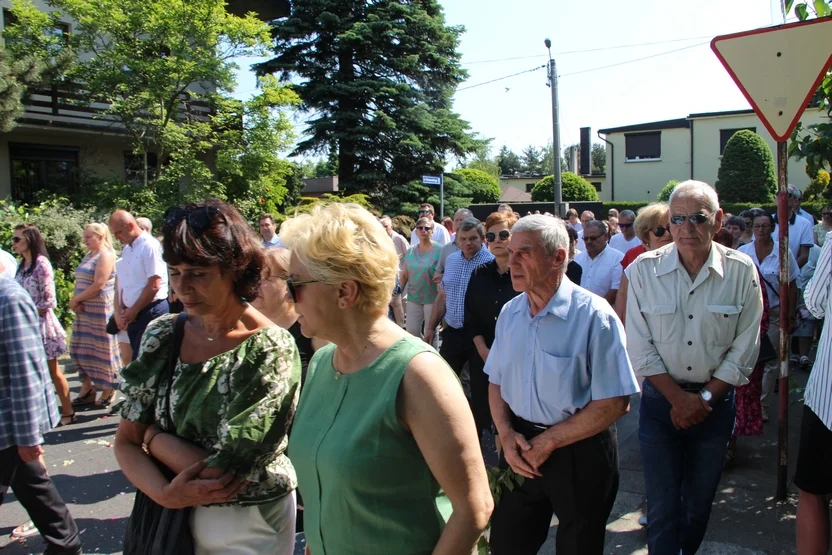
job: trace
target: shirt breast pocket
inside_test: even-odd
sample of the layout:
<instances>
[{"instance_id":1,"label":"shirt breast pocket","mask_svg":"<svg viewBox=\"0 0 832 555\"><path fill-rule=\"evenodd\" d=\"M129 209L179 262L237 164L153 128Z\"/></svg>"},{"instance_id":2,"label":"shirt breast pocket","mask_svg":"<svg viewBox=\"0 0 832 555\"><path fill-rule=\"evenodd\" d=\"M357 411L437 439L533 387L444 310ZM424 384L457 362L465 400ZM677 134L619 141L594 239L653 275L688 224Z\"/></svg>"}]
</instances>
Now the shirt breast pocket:
<instances>
[{"instance_id":1,"label":"shirt breast pocket","mask_svg":"<svg viewBox=\"0 0 832 555\"><path fill-rule=\"evenodd\" d=\"M702 323L703 335L704 340L709 344L720 345L731 345L735 337L737 325L742 306L730 304L708 304L706 307L707 311Z\"/></svg>"},{"instance_id":2,"label":"shirt breast pocket","mask_svg":"<svg viewBox=\"0 0 832 555\"><path fill-rule=\"evenodd\" d=\"M581 395L579 391L589 389L586 383L586 362L584 356L571 356L567 357L557 356L541 351L538 356L539 370L535 379L537 390L537 398L547 401L544 403L565 414L571 414L577 400Z\"/></svg>"},{"instance_id":3,"label":"shirt breast pocket","mask_svg":"<svg viewBox=\"0 0 832 555\"><path fill-rule=\"evenodd\" d=\"M654 342L665 343L669 341L674 335L673 327L675 319L676 305L669 303L662 303L648 304L646 303L641 306L641 311L647 323Z\"/></svg>"}]
</instances>

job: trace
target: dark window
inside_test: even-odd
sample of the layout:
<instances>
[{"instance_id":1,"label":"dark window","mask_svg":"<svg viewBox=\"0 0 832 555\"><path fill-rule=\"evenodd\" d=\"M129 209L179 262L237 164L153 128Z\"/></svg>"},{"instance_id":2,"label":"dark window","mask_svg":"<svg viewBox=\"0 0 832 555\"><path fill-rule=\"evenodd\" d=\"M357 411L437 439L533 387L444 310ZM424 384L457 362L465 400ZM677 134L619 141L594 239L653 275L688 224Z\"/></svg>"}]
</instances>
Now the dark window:
<instances>
[{"instance_id":1,"label":"dark window","mask_svg":"<svg viewBox=\"0 0 832 555\"><path fill-rule=\"evenodd\" d=\"M51 30L50 34L61 39L60 44L66 44L69 39L70 28L69 24L61 22L57 22ZM6 29L16 24L17 18L10 9L3 8L2 12L3 20L3 28ZM60 50L60 46L56 46L56 50ZM52 52L53 55L58 52Z\"/></svg>"},{"instance_id":2,"label":"dark window","mask_svg":"<svg viewBox=\"0 0 832 555\"><path fill-rule=\"evenodd\" d=\"M661 159L661 131L656 132L629 134L625 135L626 146L625 147L627 160L636 160L657 159Z\"/></svg>"},{"instance_id":3,"label":"dark window","mask_svg":"<svg viewBox=\"0 0 832 555\"><path fill-rule=\"evenodd\" d=\"M137 154L130 151L125 151L124 156L125 178L128 183L135 186L140 186L144 184L144 158L142 154ZM156 153L149 152L147 155L147 161L148 181L153 180L157 166L158 159Z\"/></svg>"},{"instance_id":4,"label":"dark window","mask_svg":"<svg viewBox=\"0 0 832 555\"><path fill-rule=\"evenodd\" d=\"M33 203L52 196L69 196L75 193L78 164L78 149L72 147L20 144L9 144L11 173L12 197L16 202Z\"/></svg>"},{"instance_id":5,"label":"dark window","mask_svg":"<svg viewBox=\"0 0 832 555\"><path fill-rule=\"evenodd\" d=\"M742 130L749 130L756 133L756 127L749 127L747 128L721 129L720 132L720 157L723 154L726 144L735 133Z\"/></svg>"},{"instance_id":6,"label":"dark window","mask_svg":"<svg viewBox=\"0 0 832 555\"><path fill-rule=\"evenodd\" d=\"M597 192L601 192L602 190L602 182L591 182L591 183L595 188Z\"/></svg>"},{"instance_id":7,"label":"dark window","mask_svg":"<svg viewBox=\"0 0 832 555\"><path fill-rule=\"evenodd\" d=\"M527 193L531 193L536 184L537 183L527 183L526 186L526 191Z\"/></svg>"}]
</instances>

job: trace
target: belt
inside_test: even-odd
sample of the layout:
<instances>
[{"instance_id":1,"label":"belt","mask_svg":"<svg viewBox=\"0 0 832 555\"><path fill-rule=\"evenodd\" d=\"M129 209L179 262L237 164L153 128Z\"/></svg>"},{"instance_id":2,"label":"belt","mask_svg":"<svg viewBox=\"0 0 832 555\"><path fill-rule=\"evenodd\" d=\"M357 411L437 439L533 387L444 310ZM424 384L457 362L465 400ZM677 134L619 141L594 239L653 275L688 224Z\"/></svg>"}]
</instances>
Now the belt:
<instances>
[{"instance_id":1,"label":"belt","mask_svg":"<svg viewBox=\"0 0 832 555\"><path fill-rule=\"evenodd\" d=\"M516 430L520 432L525 436L530 437L536 436L546 431L550 426L534 423L521 418L513 414L513 424Z\"/></svg>"},{"instance_id":2,"label":"belt","mask_svg":"<svg viewBox=\"0 0 832 555\"><path fill-rule=\"evenodd\" d=\"M679 387L684 391L689 392L699 393L703 389L706 384L704 383L678 383Z\"/></svg>"}]
</instances>

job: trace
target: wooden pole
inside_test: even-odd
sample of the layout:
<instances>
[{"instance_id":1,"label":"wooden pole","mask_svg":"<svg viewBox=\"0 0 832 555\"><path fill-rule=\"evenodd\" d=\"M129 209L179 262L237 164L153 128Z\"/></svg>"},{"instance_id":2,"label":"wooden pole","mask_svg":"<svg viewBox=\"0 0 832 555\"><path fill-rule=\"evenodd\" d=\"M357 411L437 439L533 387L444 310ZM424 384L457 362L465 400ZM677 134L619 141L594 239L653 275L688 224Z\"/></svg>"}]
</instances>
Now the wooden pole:
<instances>
[{"instance_id":1,"label":"wooden pole","mask_svg":"<svg viewBox=\"0 0 832 555\"><path fill-rule=\"evenodd\" d=\"M786 141L779 141L777 145L777 167L778 189L777 199L779 232L780 280L780 344L779 355L780 359L778 425L778 463L776 499L781 501L786 499L788 483L787 479L788 463L788 421L789 391L790 329L792 322L789 315L793 307L789 307L789 284L791 278L789 274L789 221L791 215L788 208L787 171L788 154Z\"/></svg>"}]
</instances>

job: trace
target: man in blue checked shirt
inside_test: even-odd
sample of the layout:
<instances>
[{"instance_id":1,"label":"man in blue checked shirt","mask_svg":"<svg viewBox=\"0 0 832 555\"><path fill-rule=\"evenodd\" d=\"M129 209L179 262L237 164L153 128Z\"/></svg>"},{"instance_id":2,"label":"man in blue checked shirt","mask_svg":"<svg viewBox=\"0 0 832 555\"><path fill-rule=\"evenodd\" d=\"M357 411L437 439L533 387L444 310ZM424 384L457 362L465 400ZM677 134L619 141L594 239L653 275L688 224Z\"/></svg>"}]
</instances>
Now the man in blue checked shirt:
<instances>
[{"instance_id":1,"label":"man in blue checked shirt","mask_svg":"<svg viewBox=\"0 0 832 555\"><path fill-rule=\"evenodd\" d=\"M494 258L484 245L484 232L482 223L477 218L468 218L461 223L456 232L456 242L460 250L448 256L439 291L434 303L429 324L425 329L425 342L432 344L434 337L434 331L444 317L447 325L442 332L442 343L439 353L459 376L465 364L472 355L477 356L472 341L463 330L465 297L470 277L475 269Z\"/></svg>"},{"instance_id":2,"label":"man in blue checked shirt","mask_svg":"<svg viewBox=\"0 0 832 555\"><path fill-rule=\"evenodd\" d=\"M41 458L43 435L60 420L49 375L39 325L37 309L26 291L12 279L0 278L0 506L9 487L27 511L48 546L45 555L72 555L81 553L81 545L77 526L49 477Z\"/></svg>"}]
</instances>

